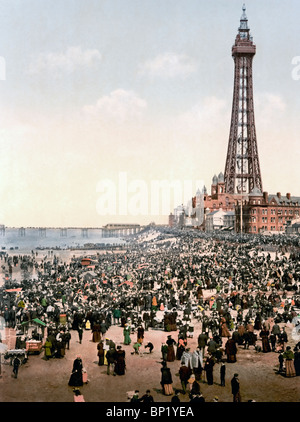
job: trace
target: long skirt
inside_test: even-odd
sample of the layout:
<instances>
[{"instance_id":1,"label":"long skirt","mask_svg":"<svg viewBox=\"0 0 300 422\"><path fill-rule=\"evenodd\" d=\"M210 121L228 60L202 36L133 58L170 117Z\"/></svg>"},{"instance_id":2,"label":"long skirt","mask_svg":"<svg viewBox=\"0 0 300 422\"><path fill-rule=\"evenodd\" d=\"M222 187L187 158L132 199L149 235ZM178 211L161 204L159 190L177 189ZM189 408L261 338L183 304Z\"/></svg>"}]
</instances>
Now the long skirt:
<instances>
[{"instance_id":1,"label":"long skirt","mask_svg":"<svg viewBox=\"0 0 300 422\"><path fill-rule=\"evenodd\" d=\"M98 331L94 331L92 337L92 341L95 342L99 343L99 342L101 339L101 333Z\"/></svg>"},{"instance_id":2,"label":"long skirt","mask_svg":"<svg viewBox=\"0 0 300 422\"><path fill-rule=\"evenodd\" d=\"M167 359L165 359L169 362L173 362L175 359L175 354L174 347L173 345L169 345L168 348L167 355Z\"/></svg>"},{"instance_id":3,"label":"long skirt","mask_svg":"<svg viewBox=\"0 0 300 422\"><path fill-rule=\"evenodd\" d=\"M262 345L263 353L267 353L272 351L271 350L269 340L267 337L263 337L262 340Z\"/></svg>"},{"instance_id":4,"label":"long skirt","mask_svg":"<svg viewBox=\"0 0 300 422\"><path fill-rule=\"evenodd\" d=\"M227 354L227 362L230 363L235 363L236 361L236 355L234 354Z\"/></svg>"},{"instance_id":5,"label":"long skirt","mask_svg":"<svg viewBox=\"0 0 300 422\"><path fill-rule=\"evenodd\" d=\"M125 370L126 366L125 361L124 359L119 359L116 361L115 368L115 373L118 375L123 375L125 374Z\"/></svg>"},{"instance_id":6,"label":"long skirt","mask_svg":"<svg viewBox=\"0 0 300 422\"><path fill-rule=\"evenodd\" d=\"M81 372L76 371L71 374L68 385L74 387L84 386L83 385L83 381L82 372Z\"/></svg>"},{"instance_id":7,"label":"long skirt","mask_svg":"<svg viewBox=\"0 0 300 422\"><path fill-rule=\"evenodd\" d=\"M296 376L295 366L294 365L294 361L292 360L286 360L286 377L292 377Z\"/></svg>"},{"instance_id":8,"label":"long skirt","mask_svg":"<svg viewBox=\"0 0 300 422\"><path fill-rule=\"evenodd\" d=\"M226 324L227 323L223 323L221 327L221 336L224 337L228 337L228 338L230 337L230 333Z\"/></svg>"}]
</instances>

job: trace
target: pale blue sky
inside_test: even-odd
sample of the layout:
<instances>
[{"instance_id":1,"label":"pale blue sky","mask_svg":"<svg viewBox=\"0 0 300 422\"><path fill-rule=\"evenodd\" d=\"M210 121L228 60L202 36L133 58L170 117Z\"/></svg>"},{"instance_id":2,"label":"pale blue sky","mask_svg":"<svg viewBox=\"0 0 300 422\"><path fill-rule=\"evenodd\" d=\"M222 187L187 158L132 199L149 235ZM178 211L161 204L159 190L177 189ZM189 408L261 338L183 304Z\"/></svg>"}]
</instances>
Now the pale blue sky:
<instances>
[{"instance_id":1,"label":"pale blue sky","mask_svg":"<svg viewBox=\"0 0 300 422\"><path fill-rule=\"evenodd\" d=\"M8 0L0 3L0 54L6 62L6 79L0 81L0 200L0 222L10 226L101 226L109 222L167 222L167 216L142 215L138 216L100 216L97 207L100 193L96 190L102 180L109 179L117 185L120 172L126 172L129 180L142 180L149 187L152 180L203 180L209 189L214 174L224 170L229 132L234 67L231 52L242 12L243 1L229 0L201 1L197 0ZM273 193L279 192L300 195L299 183L300 81L292 78L292 60L300 55L300 3L296 0L249 0L246 4L248 20L257 51L253 64L255 113L258 145L264 190Z\"/></svg>"}]
</instances>

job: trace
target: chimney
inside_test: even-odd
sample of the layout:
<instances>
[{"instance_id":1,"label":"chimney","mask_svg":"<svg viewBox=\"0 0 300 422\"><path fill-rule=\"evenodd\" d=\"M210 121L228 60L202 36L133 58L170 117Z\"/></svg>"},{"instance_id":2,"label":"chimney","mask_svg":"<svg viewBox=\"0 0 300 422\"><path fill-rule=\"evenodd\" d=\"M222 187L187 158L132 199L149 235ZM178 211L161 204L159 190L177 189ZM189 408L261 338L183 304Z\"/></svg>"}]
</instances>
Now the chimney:
<instances>
[{"instance_id":1,"label":"chimney","mask_svg":"<svg viewBox=\"0 0 300 422\"><path fill-rule=\"evenodd\" d=\"M280 200L281 196L281 193L279 192L277 192L277 196Z\"/></svg>"},{"instance_id":2,"label":"chimney","mask_svg":"<svg viewBox=\"0 0 300 422\"><path fill-rule=\"evenodd\" d=\"M289 201L291 197L291 194L289 193L287 193L286 196Z\"/></svg>"},{"instance_id":3,"label":"chimney","mask_svg":"<svg viewBox=\"0 0 300 422\"><path fill-rule=\"evenodd\" d=\"M263 196L265 203L268 203L268 192L263 192Z\"/></svg>"}]
</instances>

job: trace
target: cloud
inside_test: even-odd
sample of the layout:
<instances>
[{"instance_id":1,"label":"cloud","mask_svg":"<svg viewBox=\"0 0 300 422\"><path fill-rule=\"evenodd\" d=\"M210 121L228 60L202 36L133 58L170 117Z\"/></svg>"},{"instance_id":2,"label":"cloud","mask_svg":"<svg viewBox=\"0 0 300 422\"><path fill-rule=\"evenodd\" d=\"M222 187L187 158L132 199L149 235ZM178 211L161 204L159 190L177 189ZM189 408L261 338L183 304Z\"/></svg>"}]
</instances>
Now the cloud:
<instances>
[{"instance_id":1,"label":"cloud","mask_svg":"<svg viewBox=\"0 0 300 422\"><path fill-rule=\"evenodd\" d=\"M285 111L287 106L286 104L280 95L273 94L269 93L261 93L254 97L255 105L255 109L257 109L258 113L264 118L268 118L272 117L273 113L281 113Z\"/></svg>"},{"instance_id":2,"label":"cloud","mask_svg":"<svg viewBox=\"0 0 300 422\"><path fill-rule=\"evenodd\" d=\"M139 66L139 74L144 74L150 76L150 77L173 78L179 77L184 78L195 72L197 68L195 61L187 55L181 54L170 53L166 53L157 56L157 57L151 60L147 61Z\"/></svg>"},{"instance_id":3,"label":"cloud","mask_svg":"<svg viewBox=\"0 0 300 422\"><path fill-rule=\"evenodd\" d=\"M37 57L33 58L30 64L29 69L29 74L38 74L42 72L49 71L54 72L52 71L69 72L67 73L73 72L76 68L84 66L89 67L101 59L101 53L96 49L90 49L84 50L79 46L73 46L68 48L65 52L59 53L54 53L52 52L39 54Z\"/></svg>"},{"instance_id":4,"label":"cloud","mask_svg":"<svg viewBox=\"0 0 300 422\"><path fill-rule=\"evenodd\" d=\"M226 101L221 98L218 98L214 96L210 96L205 98L200 104L200 102L196 104L188 110L180 115L177 120L179 126L183 129L195 129L202 132L209 132L221 126L225 121L227 125L229 125L228 114L229 109ZM227 120L223 119L225 115Z\"/></svg>"},{"instance_id":5,"label":"cloud","mask_svg":"<svg viewBox=\"0 0 300 422\"><path fill-rule=\"evenodd\" d=\"M106 96L100 97L95 105L87 105L82 108L85 116L102 120L114 120L115 122L122 123L129 120L141 117L147 106L147 102L132 91L128 91L121 89L117 89Z\"/></svg>"}]
</instances>

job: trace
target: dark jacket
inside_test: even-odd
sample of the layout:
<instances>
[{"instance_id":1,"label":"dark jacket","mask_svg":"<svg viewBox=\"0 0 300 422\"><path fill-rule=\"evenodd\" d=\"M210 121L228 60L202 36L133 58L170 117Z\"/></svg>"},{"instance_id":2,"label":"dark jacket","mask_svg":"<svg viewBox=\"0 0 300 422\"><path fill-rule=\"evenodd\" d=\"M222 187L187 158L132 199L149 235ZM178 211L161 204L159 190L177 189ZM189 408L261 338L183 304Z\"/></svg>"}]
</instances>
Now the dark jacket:
<instances>
[{"instance_id":1,"label":"dark jacket","mask_svg":"<svg viewBox=\"0 0 300 422\"><path fill-rule=\"evenodd\" d=\"M170 368L164 367L165 368L161 368L161 372L162 376L161 379L161 383L162 385L167 384L171 384L173 383L172 378L171 371L170 373Z\"/></svg>"},{"instance_id":2,"label":"dark jacket","mask_svg":"<svg viewBox=\"0 0 300 422\"><path fill-rule=\"evenodd\" d=\"M188 381L188 378L189 380L191 373L192 375L192 372L190 368L186 366L181 366L179 370L179 374L181 382L182 381Z\"/></svg>"},{"instance_id":3,"label":"dark jacket","mask_svg":"<svg viewBox=\"0 0 300 422\"><path fill-rule=\"evenodd\" d=\"M205 347L207 343L208 338L207 334L203 333L198 336L198 346L201 348Z\"/></svg>"},{"instance_id":4,"label":"dark jacket","mask_svg":"<svg viewBox=\"0 0 300 422\"><path fill-rule=\"evenodd\" d=\"M116 353L115 349L109 349L106 354L106 356L107 362L111 364L115 362L116 358Z\"/></svg>"},{"instance_id":5,"label":"dark jacket","mask_svg":"<svg viewBox=\"0 0 300 422\"><path fill-rule=\"evenodd\" d=\"M232 394L234 395L238 393L239 391L240 386L239 383L238 379L235 376L233 379L232 377L231 384Z\"/></svg>"}]
</instances>

